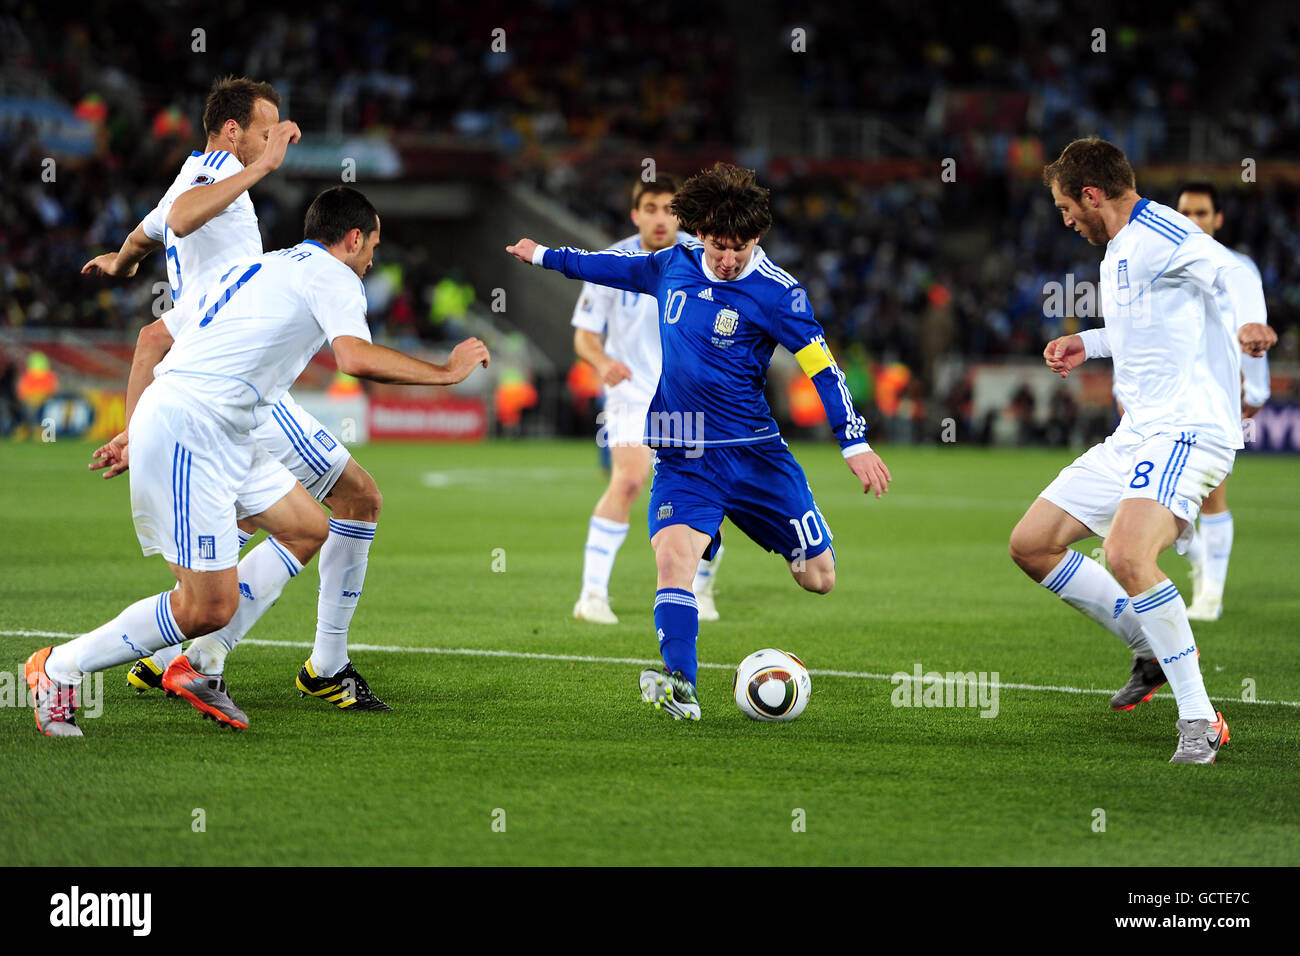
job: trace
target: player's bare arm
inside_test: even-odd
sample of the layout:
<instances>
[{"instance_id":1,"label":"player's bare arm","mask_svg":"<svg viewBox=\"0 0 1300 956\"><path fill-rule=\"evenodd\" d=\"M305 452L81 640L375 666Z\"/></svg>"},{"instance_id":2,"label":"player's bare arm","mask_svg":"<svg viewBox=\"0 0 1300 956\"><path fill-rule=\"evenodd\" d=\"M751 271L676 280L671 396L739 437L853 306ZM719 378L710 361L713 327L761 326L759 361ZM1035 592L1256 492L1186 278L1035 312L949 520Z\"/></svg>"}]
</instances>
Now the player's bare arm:
<instances>
[{"instance_id":1,"label":"player's bare arm","mask_svg":"<svg viewBox=\"0 0 1300 956\"><path fill-rule=\"evenodd\" d=\"M880 456L873 451L867 451L852 456L846 459L846 463L855 476L862 482L864 494L874 491L877 500L888 491L888 486L892 479L892 475Z\"/></svg>"},{"instance_id":2,"label":"player's bare arm","mask_svg":"<svg viewBox=\"0 0 1300 956\"><path fill-rule=\"evenodd\" d=\"M457 384L465 379L478 367L488 368L490 357L486 344L476 338L465 339L455 347L445 365L431 364L386 347L373 344L352 336L338 336L332 343L339 369L347 374L377 382L436 386Z\"/></svg>"},{"instance_id":3,"label":"player's bare arm","mask_svg":"<svg viewBox=\"0 0 1300 956\"><path fill-rule=\"evenodd\" d=\"M1085 346L1082 338L1076 334L1057 338L1048 343L1043 354L1047 366L1065 379L1071 371L1083 364L1087 357Z\"/></svg>"},{"instance_id":4,"label":"player's bare arm","mask_svg":"<svg viewBox=\"0 0 1300 956\"><path fill-rule=\"evenodd\" d=\"M1238 339L1242 349L1245 353L1254 357L1262 356L1266 351L1274 346L1278 340L1276 332L1268 325L1261 323L1245 323L1238 329Z\"/></svg>"},{"instance_id":5,"label":"player's bare arm","mask_svg":"<svg viewBox=\"0 0 1300 956\"><path fill-rule=\"evenodd\" d=\"M574 344L575 354L581 359L591 364L605 385L613 386L632 378L632 373L627 365L610 357L604 350L600 336L588 329L575 329Z\"/></svg>"},{"instance_id":6,"label":"player's bare arm","mask_svg":"<svg viewBox=\"0 0 1300 956\"><path fill-rule=\"evenodd\" d=\"M235 175L210 185L195 186L176 197L167 215L167 227L176 237L183 237L195 231L219 214L246 191L282 164L289 144L300 142L301 133L296 123L286 120L271 128L265 149L260 158Z\"/></svg>"},{"instance_id":7,"label":"player's bare arm","mask_svg":"<svg viewBox=\"0 0 1300 956\"><path fill-rule=\"evenodd\" d=\"M125 410L126 428L107 443L95 450L88 470L104 470L103 479L111 479L129 469L128 435L130 422L139 399L144 390L153 380L153 369L169 352L174 341L163 320L159 319L142 329L138 337L127 387Z\"/></svg>"},{"instance_id":8,"label":"player's bare arm","mask_svg":"<svg viewBox=\"0 0 1300 956\"><path fill-rule=\"evenodd\" d=\"M163 244L146 235L141 224L137 226L124 241L120 249L115 253L107 253L96 257L86 263L81 270L81 274L122 278L129 278L135 275L139 263L155 250L162 248Z\"/></svg>"}]
</instances>

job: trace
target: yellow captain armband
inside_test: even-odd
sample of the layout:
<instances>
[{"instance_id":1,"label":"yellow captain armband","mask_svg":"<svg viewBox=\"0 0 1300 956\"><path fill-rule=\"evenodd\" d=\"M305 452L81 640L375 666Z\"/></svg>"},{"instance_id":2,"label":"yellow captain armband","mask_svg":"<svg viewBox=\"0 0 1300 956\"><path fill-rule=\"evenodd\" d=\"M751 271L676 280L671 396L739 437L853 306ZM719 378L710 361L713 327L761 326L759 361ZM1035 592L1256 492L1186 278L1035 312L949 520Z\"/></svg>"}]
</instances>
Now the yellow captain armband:
<instances>
[{"instance_id":1,"label":"yellow captain armband","mask_svg":"<svg viewBox=\"0 0 1300 956\"><path fill-rule=\"evenodd\" d=\"M833 365L834 360L823 339L819 337L795 353L795 357L805 374L810 378Z\"/></svg>"}]
</instances>

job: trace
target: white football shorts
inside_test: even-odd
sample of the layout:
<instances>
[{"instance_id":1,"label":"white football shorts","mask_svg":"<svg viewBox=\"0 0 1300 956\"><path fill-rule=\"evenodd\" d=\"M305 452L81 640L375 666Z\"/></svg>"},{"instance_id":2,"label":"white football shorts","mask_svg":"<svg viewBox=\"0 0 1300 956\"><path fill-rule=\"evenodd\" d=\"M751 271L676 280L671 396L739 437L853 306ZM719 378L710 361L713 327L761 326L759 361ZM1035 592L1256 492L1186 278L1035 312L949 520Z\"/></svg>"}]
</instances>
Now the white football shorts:
<instances>
[{"instance_id":1,"label":"white football shorts","mask_svg":"<svg viewBox=\"0 0 1300 956\"><path fill-rule=\"evenodd\" d=\"M629 383L623 382L618 385L606 388L604 409L598 419L598 427L597 444L612 446L627 445L642 445L645 436L646 418L652 396L639 389L628 387Z\"/></svg>"},{"instance_id":2,"label":"white football shorts","mask_svg":"<svg viewBox=\"0 0 1300 956\"><path fill-rule=\"evenodd\" d=\"M253 430L252 435L275 459L279 460L318 501L323 501L329 494L351 456L344 444L286 392L279 402L258 412L269 412L267 420Z\"/></svg>"},{"instance_id":3,"label":"white football shorts","mask_svg":"<svg viewBox=\"0 0 1300 956\"><path fill-rule=\"evenodd\" d=\"M144 391L130 423L130 490L135 527L144 555L162 554L169 562L197 571L219 571L238 565L237 519L264 512L292 490L296 477L248 436L231 431L209 413L190 404L182 394L159 380Z\"/></svg>"},{"instance_id":4,"label":"white football shorts","mask_svg":"<svg viewBox=\"0 0 1300 956\"><path fill-rule=\"evenodd\" d=\"M1162 433L1145 439L1123 426L1103 442L1088 450L1062 471L1040 496L1066 511L1103 539L1107 536L1120 501L1134 497L1158 501L1185 523L1174 545L1179 554L1185 553L1194 531L1194 525L1204 498L1229 475L1235 459L1235 451L1216 444L1201 444L1192 432Z\"/></svg>"}]
</instances>

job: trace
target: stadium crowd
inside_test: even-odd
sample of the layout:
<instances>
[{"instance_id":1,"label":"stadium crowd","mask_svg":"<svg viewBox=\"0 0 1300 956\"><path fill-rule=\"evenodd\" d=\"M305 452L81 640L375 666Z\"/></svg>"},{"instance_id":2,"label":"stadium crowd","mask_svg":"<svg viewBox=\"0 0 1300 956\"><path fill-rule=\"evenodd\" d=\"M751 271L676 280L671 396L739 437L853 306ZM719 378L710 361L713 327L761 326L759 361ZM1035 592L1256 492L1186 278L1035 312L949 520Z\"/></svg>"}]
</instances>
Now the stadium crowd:
<instances>
[{"instance_id":1,"label":"stadium crowd","mask_svg":"<svg viewBox=\"0 0 1300 956\"><path fill-rule=\"evenodd\" d=\"M736 151L737 34L701 28L684 1L637 8L564 2L460 6L433 31L405 29L422 9L414 0L360 19L328 5L308 21L271 13L250 36L242 25L256 7L237 1L216 17L195 4L90 3L65 21L18 19L10 2L0 18L4 89L63 102L95 127L91 154L59 163L55 185L41 177L46 148L32 124L0 123L0 286L4 291L3 327L134 329L160 307L156 284L166 279L161 256L146 262L141 282L88 284L76 274L89 253L114 247L154 203L170 170L200 141L197 119L210 78L225 72L268 78L286 95L286 112L309 129L336 121L349 131L490 142L537 187L614 236L626 235L627 172L594 161L614 147L652 149L662 163L710 149L756 164L772 193L776 226L764 244L771 257L804 281L829 338L884 368L901 362L913 375L902 401L935 391L934 365L945 357L1035 356L1073 317L1045 315L1043 301L1050 282L1095 282L1099 256L1063 226L1036 174L1044 155L1077 133L1108 132L1129 149L1141 176L1144 163L1176 158L1183 145L1169 125L1172 118L1196 111L1226 117L1223 127L1264 152L1300 155L1300 82L1294 78L1294 17L1274 32L1245 29L1197 3L1172 19L1133 9L1108 33L1106 54L1090 52L1091 8L1076 0L1005 0L993 13L957 4L938 17L927 5L890 0L877 6L878 35L904 38L885 46L858 31L838 29L838 3L786 3L781 16L809 26L810 55L775 59L770 83L785 83L807 110L870 110L894 124L928 156L957 159L957 181L912 176L882 183ZM1260 267L1282 358L1300 357L1300 189L1264 178L1225 195L1225 242L1252 255ZM442 338L454 331L465 289L412 248L383 250L389 266L369 279L373 321L395 335ZM294 225L270 197L258 201L268 243L292 242ZM1201 67L1255 41L1248 80ZM136 26L142 16L157 23L145 41ZM1084 35L1076 43L1061 33L1063 23ZM206 53L193 55L199 23Z\"/></svg>"}]
</instances>

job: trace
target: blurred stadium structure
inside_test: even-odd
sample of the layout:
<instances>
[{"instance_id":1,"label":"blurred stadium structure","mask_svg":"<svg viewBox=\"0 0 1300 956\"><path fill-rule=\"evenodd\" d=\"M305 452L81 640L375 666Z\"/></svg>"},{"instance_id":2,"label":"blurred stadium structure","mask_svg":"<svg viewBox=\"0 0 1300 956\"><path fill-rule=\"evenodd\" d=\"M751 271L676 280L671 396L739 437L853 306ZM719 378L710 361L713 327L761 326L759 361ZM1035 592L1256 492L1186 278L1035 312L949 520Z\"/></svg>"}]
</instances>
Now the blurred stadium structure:
<instances>
[{"instance_id":1,"label":"blurred stadium structure","mask_svg":"<svg viewBox=\"0 0 1300 956\"><path fill-rule=\"evenodd\" d=\"M648 168L686 175L720 158L755 167L772 193L776 225L763 246L803 283L874 433L894 441L1080 444L1109 431L1114 413L1104 364L1062 386L1037 360L1050 337L1101 323L1078 292L1096 279L1100 254L1063 227L1040 180L1041 166L1074 136L1100 134L1122 145L1137 168L1139 192L1172 205L1179 181L1210 177L1224 193L1224 241L1258 262L1279 344L1272 354L1273 404L1262 414L1256 447L1300 449L1300 13L1287 4L1125 5L1064 0L942 5L894 0L865 7L820 1L625 4L568 2L323 5L306 18L248 3L94 1L57 14L37 3L0 0L0 288L0 430L34 434L45 417L98 435L113 430L136 330L168 306L163 260L156 255L127 283L81 278L78 268L94 254L114 249L160 197L187 152L202 145L201 107L212 78L232 72L273 82L305 138L253 193L268 250L295 243L311 196L352 173L382 213L385 239L366 284L375 339L436 352L469 332L487 337L495 358L491 376L476 376L450 400L431 403L427 392L336 381L328 354L317 357L296 395L312 395L350 438L592 433L592 381L574 366L569 320L579 288L557 275L517 267L502 249L520 236L597 248L629 233L630 185ZM769 384L773 406L790 434L821 428L791 359L778 352ZM49 359L48 396L29 374L36 353Z\"/></svg>"}]
</instances>

